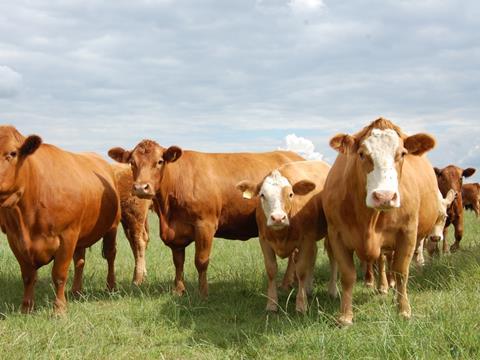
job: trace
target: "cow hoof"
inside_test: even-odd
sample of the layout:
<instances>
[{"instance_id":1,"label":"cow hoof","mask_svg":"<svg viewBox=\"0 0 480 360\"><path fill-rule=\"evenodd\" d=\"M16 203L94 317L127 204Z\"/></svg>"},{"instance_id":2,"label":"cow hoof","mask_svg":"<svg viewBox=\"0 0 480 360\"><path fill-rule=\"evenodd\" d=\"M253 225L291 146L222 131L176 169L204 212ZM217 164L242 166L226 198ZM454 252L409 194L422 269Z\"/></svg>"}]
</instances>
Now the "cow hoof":
<instances>
[{"instance_id":1,"label":"cow hoof","mask_svg":"<svg viewBox=\"0 0 480 360\"><path fill-rule=\"evenodd\" d=\"M373 289L374 287L374 282L365 282L364 284L366 288Z\"/></svg>"},{"instance_id":2,"label":"cow hoof","mask_svg":"<svg viewBox=\"0 0 480 360\"><path fill-rule=\"evenodd\" d=\"M327 291L328 295L332 298L334 298L334 299L338 297L338 292L336 286L332 287L329 287Z\"/></svg>"},{"instance_id":3,"label":"cow hoof","mask_svg":"<svg viewBox=\"0 0 480 360\"><path fill-rule=\"evenodd\" d=\"M33 312L34 308L34 307L33 303L23 303L20 310L22 314L31 314Z\"/></svg>"},{"instance_id":4,"label":"cow hoof","mask_svg":"<svg viewBox=\"0 0 480 360\"><path fill-rule=\"evenodd\" d=\"M411 311L404 310L399 313L400 317L406 320L410 320L411 318Z\"/></svg>"},{"instance_id":5,"label":"cow hoof","mask_svg":"<svg viewBox=\"0 0 480 360\"><path fill-rule=\"evenodd\" d=\"M266 311L268 312L275 313L278 311L278 307L277 304L273 303L268 303L266 307Z\"/></svg>"},{"instance_id":6,"label":"cow hoof","mask_svg":"<svg viewBox=\"0 0 480 360\"><path fill-rule=\"evenodd\" d=\"M343 328L345 328L349 327L353 325L353 321L352 318L343 316L340 316L337 320L338 325Z\"/></svg>"},{"instance_id":7,"label":"cow hoof","mask_svg":"<svg viewBox=\"0 0 480 360\"><path fill-rule=\"evenodd\" d=\"M296 308L296 312L300 314L305 315L307 312L307 306L305 305L297 305Z\"/></svg>"},{"instance_id":8,"label":"cow hoof","mask_svg":"<svg viewBox=\"0 0 480 360\"><path fill-rule=\"evenodd\" d=\"M388 288L379 288L378 290L378 294L381 295L388 295Z\"/></svg>"},{"instance_id":9,"label":"cow hoof","mask_svg":"<svg viewBox=\"0 0 480 360\"><path fill-rule=\"evenodd\" d=\"M459 243L456 242L452 244L450 248L450 252L454 253L455 252L458 250L459 250L460 246Z\"/></svg>"},{"instance_id":10,"label":"cow hoof","mask_svg":"<svg viewBox=\"0 0 480 360\"><path fill-rule=\"evenodd\" d=\"M291 284L282 284L278 286L278 289L284 292L289 293L291 291L293 287L293 283Z\"/></svg>"},{"instance_id":11,"label":"cow hoof","mask_svg":"<svg viewBox=\"0 0 480 360\"><path fill-rule=\"evenodd\" d=\"M72 289L71 292L73 298L76 299L80 299L83 295L83 291L80 289Z\"/></svg>"},{"instance_id":12,"label":"cow hoof","mask_svg":"<svg viewBox=\"0 0 480 360\"><path fill-rule=\"evenodd\" d=\"M183 287L176 287L178 288L174 288L172 292L173 292L173 294L179 297L182 297L183 296L185 292L185 288Z\"/></svg>"}]
</instances>

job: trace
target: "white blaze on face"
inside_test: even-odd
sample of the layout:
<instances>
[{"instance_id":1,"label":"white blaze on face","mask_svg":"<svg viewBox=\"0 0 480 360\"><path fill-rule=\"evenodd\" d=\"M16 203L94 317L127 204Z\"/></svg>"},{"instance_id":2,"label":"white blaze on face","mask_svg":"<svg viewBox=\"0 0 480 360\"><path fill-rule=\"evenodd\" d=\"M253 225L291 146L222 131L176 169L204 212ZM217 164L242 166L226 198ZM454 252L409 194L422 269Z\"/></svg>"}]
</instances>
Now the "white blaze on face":
<instances>
[{"instance_id":1,"label":"white blaze on face","mask_svg":"<svg viewBox=\"0 0 480 360\"><path fill-rule=\"evenodd\" d=\"M276 226L281 227L289 225L288 215L285 211L285 206L284 208L282 190L283 188L291 185L285 177L281 175L279 171L274 170L270 175L266 177L262 185L259 193L261 201L261 205L267 221L267 226Z\"/></svg>"},{"instance_id":2,"label":"white blaze on face","mask_svg":"<svg viewBox=\"0 0 480 360\"><path fill-rule=\"evenodd\" d=\"M430 238L434 238L438 241L443 240L443 232L448 215L447 214L447 209L453 200L454 198L454 194L451 199L448 199L448 193L446 198L444 199L440 191L439 190L437 195L438 207L438 214L437 219L433 228L429 235Z\"/></svg>"},{"instance_id":3,"label":"white blaze on face","mask_svg":"<svg viewBox=\"0 0 480 360\"><path fill-rule=\"evenodd\" d=\"M363 143L367 150L373 162L373 170L367 174L367 192L366 203L368 207L377 207L378 203L374 198L374 193L392 193L396 195L390 203L391 207L400 207L400 196L399 191L398 176L395 165L395 156L400 144L400 139L397 133L391 129L382 130L378 129L373 129L371 134Z\"/></svg>"}]
</instances>

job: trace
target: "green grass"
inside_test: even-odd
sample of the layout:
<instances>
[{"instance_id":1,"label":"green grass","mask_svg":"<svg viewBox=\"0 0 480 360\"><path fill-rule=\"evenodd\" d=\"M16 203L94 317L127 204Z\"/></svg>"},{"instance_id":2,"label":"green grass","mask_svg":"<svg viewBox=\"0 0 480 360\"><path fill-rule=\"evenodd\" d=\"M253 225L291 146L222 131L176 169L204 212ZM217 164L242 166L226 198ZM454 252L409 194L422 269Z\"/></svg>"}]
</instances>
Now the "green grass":
<instances>
[{"instance_id":1,"label":"green grass","mask_svg":"<svg viewBox=\"0 0 480 360\"><path fill-rule=\"evenodd\" d=\"M193 246L188 248L186 266L187 295L180 298L170 294L174 271L169 249L162 244L158 236L158 220L151 218L151 242L147 253L148 279L139 289L130 284L133 268L133 258L123 232L119 235L116 268L118 291L112 294L105 291L106 263L101 257L100 244L95 245L87 254L84 280L85 297L76 301L69 299L68 314L59 319L52 315L53 291L50 276L50 265L41 269L36 289L36 311L31 315L21 315L18 311L23 291L18 265L4 238L0 239L0 357L5 358L171 358L263 358L272 359L295 358L426 358L480 358L480 222L468 212L461 252L428 263L422 270L412 269L409 288L413 317L409 322L397 317L392 294L382 297L371 292L359 280L354 291L355 325L347 329L339 329L334 322L340 303L327 297L326 284L329 274L326 255L320 250L315 272L315 289L308 314L304 317L295 313L295 294L280 294L281 309L278 314L268 315L264 312L266 284L262 255L256 238L246 242L215 240L209 271L210 297L205 301L198 298L196 272L193 262ZM282 272L286 264L281 261Z\"/></svg>"}]
</instances>

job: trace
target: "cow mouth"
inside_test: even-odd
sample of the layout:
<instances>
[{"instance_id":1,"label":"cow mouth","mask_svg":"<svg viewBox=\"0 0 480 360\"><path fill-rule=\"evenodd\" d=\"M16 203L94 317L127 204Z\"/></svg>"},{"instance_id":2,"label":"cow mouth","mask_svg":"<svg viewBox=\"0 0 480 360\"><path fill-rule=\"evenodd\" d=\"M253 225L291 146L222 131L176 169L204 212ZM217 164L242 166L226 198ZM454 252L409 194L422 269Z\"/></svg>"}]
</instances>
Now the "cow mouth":
<instances>
[{"instance_id":1,"label":"cow mouth","mask_svg":"<svg viewBox=\"0 0 480 360\"><path fill-rule=\"evenodd\" d=\"M132 195L133 195L139 198L144 199L148 199L150 200L154 198L155 196L155 194L153 193L141 191L132 191Z\"/></svg>"}]
</instances>

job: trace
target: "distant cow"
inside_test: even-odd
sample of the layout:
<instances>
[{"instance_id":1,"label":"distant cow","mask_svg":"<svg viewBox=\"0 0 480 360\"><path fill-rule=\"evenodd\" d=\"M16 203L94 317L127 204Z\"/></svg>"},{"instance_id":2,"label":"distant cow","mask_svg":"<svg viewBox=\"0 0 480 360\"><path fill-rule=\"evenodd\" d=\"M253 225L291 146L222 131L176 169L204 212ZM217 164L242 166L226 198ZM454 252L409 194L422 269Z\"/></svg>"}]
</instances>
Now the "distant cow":
<instances>
[{"instance_id":1,"label":"distant cow","mask_svg":"<svg viewBox=\"0 0 480 360\"><path fill-rule=\"evenodd\" d=\"M453 189L458 195L451 205L447 210L448 216L444 229L443 250L444 253L448 252L448 243L447 241L448 225L453 224L455 231L455 242L450 246L450 251L454 252L459 248L461 240L463 236L464 225L463 214L462 185L463 177L467 178L471 176L475 173L475 169L473 168L462 169L454 165L450 165L442 169L435 168L435 172L438 180L438 186L443 196L445 196L450 189Z\"/></svg>"},{"instance_id":2,"label":"distant cow","mask_svg":"<svg viewBox=\"0 0 480 360\"><path fill-rule=\"evenodd\" d=\"M272 172L261 181L257 183L246 180L239 183L237 187L248 199L253 196L260 199L256 212L256 218L259 231L259 238L265 262L268 279L268 290L267 311L278 311L278 302L276 280L277 269L276 254L282 258L293 256L295 267L295 272L298 282L298 291L296 301L296 310L303 313L307 310L306 292L310 292L317 249L316 241L325 237L327 233L326 221L322 206L322 194L324 183L330 167L324 161L300 161L283 165ZM332 280L329 286L329 291L332 295L336 295L335 266L332 270Z\"/></svg>"},{"instance_id":3,"label":"distant cow","mask_svg":"<svg viewBox=\"0 0 480 360\"><path fill-rule=\"evenodd\" d=\"M108 263L107 287L111 288L115 287L114 264L116 252L115 242L120 213L119 199L116 188L113 170L107 162L95 154L78 154L64 151L52 145L44 144L39 136L35 135L24 137L13 126L1 126L0 131L0 222L6 231L9 244L20 265L24 286L24 295L21 310L29 313L34 307L34 288L37 278L37 269L53 260L52 277L56 294L54 305L55 311L61 313L66 309L65 287L70 263L73 257L75 269L72 291L76 294L82 290L82 276L86 249L103 237L103 254Z\"/></svg>"},{"instance_id":4,"label":"distant cow","mask_svg":"<svg viewBox=\"0 0 480 360\"><path fill-rule=\"evenodd\" d=\"M379 118L354 135L338 134L331 139L330 146L340 153L330 171L325 184L323 202L328 225L328 238L340 270L342 286L341 312L338 323L349 326L353 321L352 292L356 277L353 255L354 251L360 259L368 263L378 260L382 250L393 251L392 270L395 275L398 308L401 315L406 318L411 318L411 309L407 295L407 287L409 267L417 242L428 235L437 218L437 186L434 171L428 160L422 155L434 147L436 141L428 134L405 135L400 128L388 120Z\"/></svg>"},{"instance_id":5,"label":"distant cow","mask_svg":"<svg viewBox=\"0 0 480 360\"><path fill-rule=\"evenodd\" d=\"M284 163L304 159L298 155L287 151L278 151L266 153L204 153L192 151L184 151L175 145L165 149L153 140L143 140L131 152L120 148L114 148L109 151L109 156L118 162L131 164L134 177L133 191L138 197L152 199L157 204L160 221L160 235L165 244L171 248L176 271L175 282L175 292L182 294L185 289L183 277L183 270L185 255L185 247L195 241L195 263L199 276L199 287L201 296L208 296L207 270L214 236L229 239L245 240L259 235L255 219L256 200L243 201L239 192L235 190L235 185L240 181L247 178L257 182L261 181L266 174Z\"/></svg>"},{"instance_id":6,"label":"distant cow","mask_svg":"<svg viewBox=\"0 0 480 360\"><path fill-rule=\"evenodd\" d=\"M473 210L478 218L480 214L480 183L472 183L470 184L464 184L462 187L462 199L464 208L468 210Z\"/></svg>"},{"instance_id":7,"label":"distant cow","mask_svg":"<svg viewBox=\"0 0 480 360\"><path fill-rule=\"evenodd\" d=\"M133 178L132 172L130 166L119 164L113 164L120 199L121 209L121 222L126 236L130 244L135 260L135 267L133 277L133 283L138 286L144 281L144 277L147 273L146 268L145 251L147 247L149 239L148 222L148 210L152 204L151 200L138 198L132 194Z\"/></svg>"}]
</instances>

